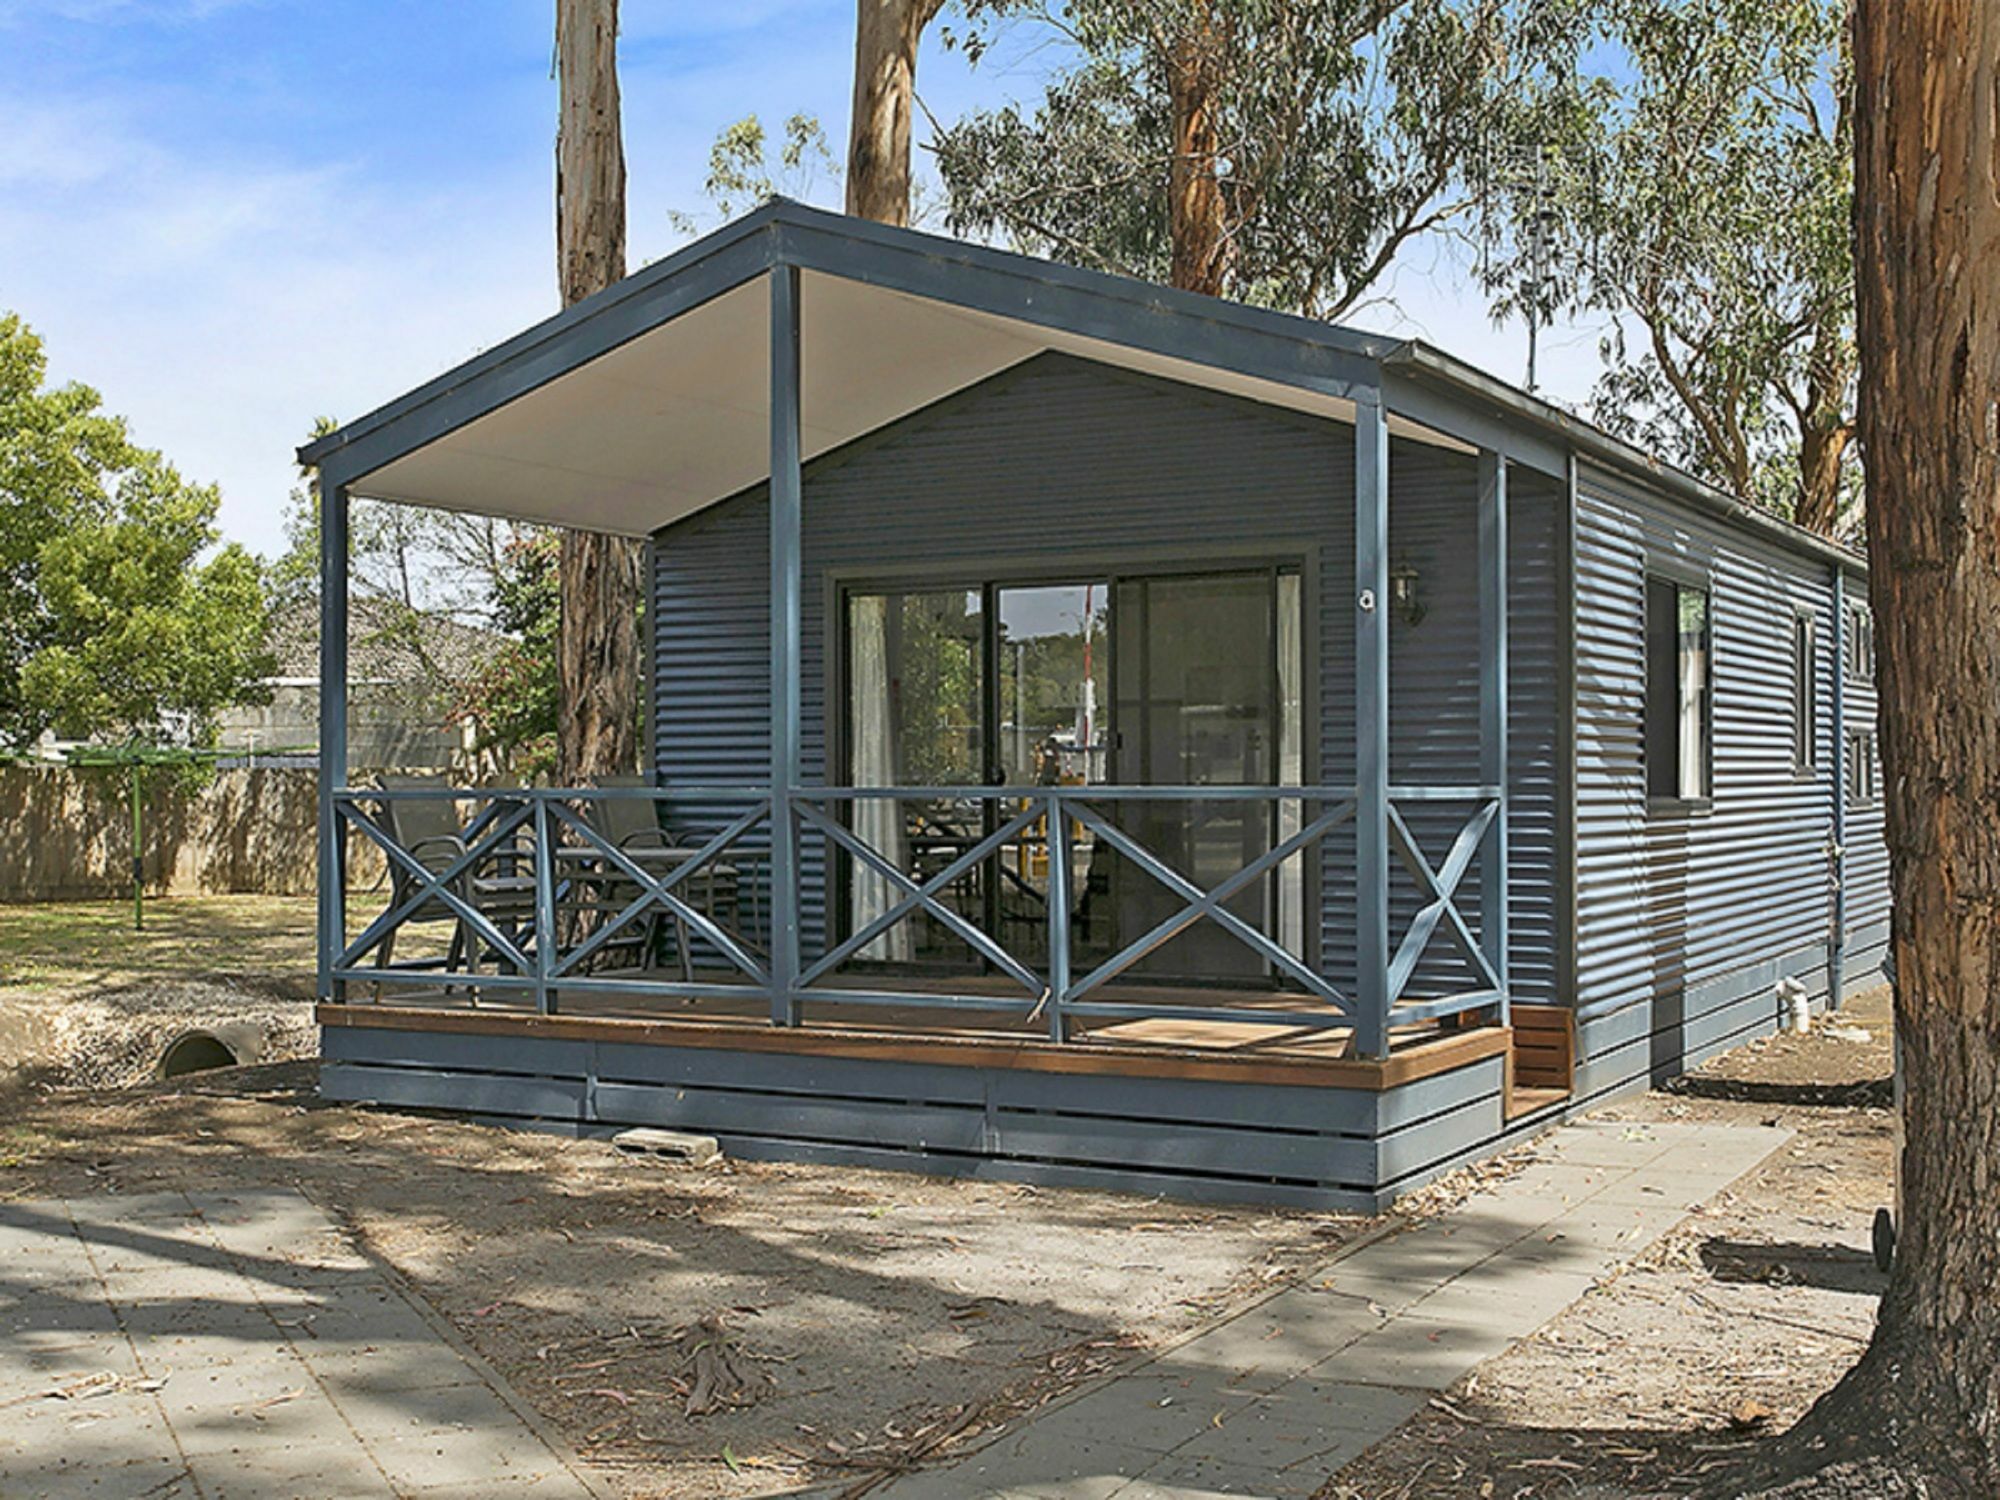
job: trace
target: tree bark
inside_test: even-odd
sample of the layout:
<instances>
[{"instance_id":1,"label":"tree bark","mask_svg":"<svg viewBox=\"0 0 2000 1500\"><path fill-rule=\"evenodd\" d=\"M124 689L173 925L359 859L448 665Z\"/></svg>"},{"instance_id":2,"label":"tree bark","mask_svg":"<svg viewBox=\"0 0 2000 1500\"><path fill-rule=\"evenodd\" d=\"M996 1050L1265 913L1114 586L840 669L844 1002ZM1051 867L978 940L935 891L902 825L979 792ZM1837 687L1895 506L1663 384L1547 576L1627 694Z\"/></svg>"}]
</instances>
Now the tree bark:
<instances>
[{"instance_id":1,"label":"tree bark","mask_svg":"<svg viewBox=\"0 0 2000 1500\"><path fill-rule=\"evenodd\" d=\"M560 547L558 782L580 786L605 775L628 774L638 768L638 699L643 669L640 659L640 548L627 538L565 530ZM557 234L560 289L565 306L580 301L623 278L626 264L626 182L616 61L618 0L557 0L557 51L560 97L557 155Z\"/></svg>"},{"instance_id":2,"label":"tree bark","mask_svg":"<svg viewBox=\"0 0 2000 1500\"><path fill-rule=\"evenodd\" d=\"M912 186L911 143L917 54L923 31L942 7L942 0L857 0L857 31L853 95L845 191L848 214L898 226L909 222Z\"/></svg>"},{"instance_id":3,"label":"tree bark","mask_svg":"<svg viewBox=\"0 0 2000 1500\"><path fill-rule=\"evenodd\" d=\"M1828 315L1817 328L1808 362L1802 400L1796 409L1800 429L1798 458L1800 489L1794 519L1796 524L1822 535L1833 536L1839 523L1845 464L1854 429L1847 412L1849 385L1854 372L1852 348L1838 319Z\"/></svg>"},{"instance_id":4,"label":"tree bark","mask_svg":"<svg viewBox=\"0 0 2000 1500\"><path fill-rule=\"evenodd\" d=\"M2000 120L2000 7L1968 0L1861 0L1857 15L1857 260L1862 429L1873 606L1876 610L1885 803L1894 899L1895 1021L1906 1081L1901 1217L1894 1266L1871 1348L1787 1441L1794 1458L1815 1455L1818 1468L1869 1465L1879 1493L2000 1495L2000 415Z\"/></svg>"},{"instance_id":5,"label":"tree bark","mask_svg":"<svg viewBox=\"0 0 2000 1500\"><path fill-rule=\"evenodd\" d=\"M1167 76L1172 137L1169 170L1169 224L1171 251L1171 282L1176 288L1220 296L1226 284L1230 255L1226 203L1220 178L1220 141L1217 96L1222 79L1222 38L1219 24L1207 0L1193 8L1186 31L1174 39L1168 59Z\"/></svg>"}]
</instances>

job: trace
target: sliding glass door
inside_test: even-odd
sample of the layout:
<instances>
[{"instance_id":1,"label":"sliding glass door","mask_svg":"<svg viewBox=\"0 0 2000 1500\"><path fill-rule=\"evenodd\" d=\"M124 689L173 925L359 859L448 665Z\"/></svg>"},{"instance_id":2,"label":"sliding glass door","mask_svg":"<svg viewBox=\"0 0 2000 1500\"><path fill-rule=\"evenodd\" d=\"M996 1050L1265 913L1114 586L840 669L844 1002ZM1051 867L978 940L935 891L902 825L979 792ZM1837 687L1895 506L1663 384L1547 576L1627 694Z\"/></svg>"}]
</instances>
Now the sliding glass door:
<instances>
[{"instance_id":1,"label":"sliding glass door","mask_svg":"<svg viewBox=\"0 0 2000 1500\"><path fill-rule=\"evenodd\" d=\"M856 787L920 786L935 795L855 802L854 831L916 881L929 880L1019 810L1019 804L970 796L970 787L1296 785L1302 778L1300 590L1296 571L1267 567L1214 572L1138 574L923 590L855 589L844 597L847 779ZM1198 800L1107 802L1101 810L1182 875L1205 889L1219 883L1299 825L1296 803ZM950 907L1032 967L1046 963L1049 833L1039 822L955 879L944 898ZM1071 844L1073 962L1080 972L1145 932L1184 903L1161 883L1081 829ZM1152 951L1132 972L1159 980L1253 980L1269 973L1255 953L1207 922ZM927 914L889 929L858 955L863 962L962 971L980 966L969 944ZM1273 879L1250 884L1230 902L1235 913L1303 953L1303 861L1295 858ZM845 860L843 932L858 932L898 899L892 883L861 861Z\"/></svg>"}]
</instances>

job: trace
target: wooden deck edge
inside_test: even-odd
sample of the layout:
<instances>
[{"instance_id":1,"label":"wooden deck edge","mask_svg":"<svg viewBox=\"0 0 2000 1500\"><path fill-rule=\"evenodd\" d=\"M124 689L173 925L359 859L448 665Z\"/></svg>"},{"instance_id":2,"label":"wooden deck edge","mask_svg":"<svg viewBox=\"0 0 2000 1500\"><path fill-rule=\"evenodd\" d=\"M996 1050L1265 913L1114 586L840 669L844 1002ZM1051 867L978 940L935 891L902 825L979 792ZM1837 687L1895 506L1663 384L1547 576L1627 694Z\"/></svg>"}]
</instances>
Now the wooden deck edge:
<instances>
[{"instance_id":1,"label":"wooden deck edge","mask_svg":"<svg viewBox=\"0 0 2000 1500\"><path fill-rule=\"evenodd\" d=\"M1511 1030L1496 1026L1467 1029L1410 1045L1385 1060L1299 1058L1270 1055L1227 1055L1145 1043L1068 1043L803 1026L784 1028L713 1019L655 1020L322 1003L316 1007L316 1020L322 1027L357 1027L465 1035L530 1036L559 1040L765 1052L1107 1076L1167 1078L1384 1091L1511 1052Z\"/></svg>"}]
</instances>

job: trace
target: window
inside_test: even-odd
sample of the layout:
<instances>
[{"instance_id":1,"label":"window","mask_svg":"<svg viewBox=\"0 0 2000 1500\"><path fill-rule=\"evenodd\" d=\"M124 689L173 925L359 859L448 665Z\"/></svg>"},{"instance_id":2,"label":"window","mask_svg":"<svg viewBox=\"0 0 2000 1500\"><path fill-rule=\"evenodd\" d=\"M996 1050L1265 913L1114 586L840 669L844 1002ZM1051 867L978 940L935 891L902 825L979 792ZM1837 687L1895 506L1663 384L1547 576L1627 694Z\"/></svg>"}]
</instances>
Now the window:
<instances>
[{"instance_id":1,"label":"window","mask_svg":"<svg viewBox=\"0 0 2000 1500\"><path fill-rule=\"evenodd\" d=\"M1846 776L1848 800L1852 803L1867 803L1875 801L1879 793L1875 734L1868 730L1850 730L1846 737Z\"/></svg>"},{"instance_id":2,"label":"window","mask_svg":"<svg viewBox=\"0 0 2000 1500\"><path fill-rule=\"evenodd\" d=\"M1867 605L1852 605L1847 610L1847 646L1845 664L1845 675L1848 681L1863 685L1872 684L1875 671L1875 647L1872 615Z\"/></svg>"},{"instance_id":3,"label":"window","mask_svg":"<svg viewBox=\"0 0 2000 1500\"><path fill-rule=\"evenodd\" d=\"M1710 596L1705 587L1649 576L1646 586L1646 669L1643 753L1648 797L1662 800L1695 801L1709 797L1712 724Z\"/></svg>"},{"instance_id":4,"label":"window","mask_svg":"<svg viewBox=\"0 0 2000 1500\"><path fill-rule=\"evenodd\" d=\"M1816 621L1810 614L1795 615L1793 638L1793 760L1795 771L1810 774L1816 763L1817 721L1816 684Z\"/></svg>"}]
</instances>

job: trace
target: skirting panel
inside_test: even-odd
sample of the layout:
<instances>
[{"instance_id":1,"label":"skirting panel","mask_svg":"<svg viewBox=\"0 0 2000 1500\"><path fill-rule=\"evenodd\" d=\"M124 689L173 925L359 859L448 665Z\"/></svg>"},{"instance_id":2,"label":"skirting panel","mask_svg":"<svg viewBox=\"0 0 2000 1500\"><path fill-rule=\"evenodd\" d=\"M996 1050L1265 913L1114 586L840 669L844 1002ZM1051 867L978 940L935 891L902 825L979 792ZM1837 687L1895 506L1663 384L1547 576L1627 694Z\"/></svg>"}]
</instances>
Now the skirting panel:
<instances>
[{"instance_id":1,"label":"skirting panel","mask_svg":"<svg viewBox=\"0 0 2000 1500\"><path fill-rule=\"evenodd\" d=\"M739 1158L835 1162L1222 1201L1373 1211L1399 1190L1502 1135L1503 1060L1496 1055L1389 1090L1073 1075L1012 1069L520 1037L447 1034L342 1025L323 1029L322 1093L335 1100L447 1111L509 1122L593 1133L644 1124L712 1133Z\"/></svg>"},{"instance_id":2,"label":"skirting panel","mask_svg":"<svg viewBox=\"0 0 2000 1500\"><path fill-rule=\"evenodd\" d=\"M1749 967L1691 990L1673 992L1605 1014L1583 1016L1578 1023L1579 1062L1576 1073L1573 1107L1587 1107L1612 1095L1642 1089L1682 1074L1716 1055L1779 1029L1778 985L1789 978L1801 985L1814 1008L1823 1008L1827 991L1827 949L1816 944L1780 958Z\"/></svg>"}]
</instances>

